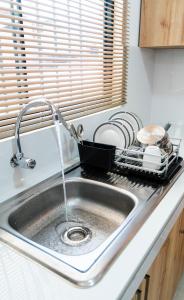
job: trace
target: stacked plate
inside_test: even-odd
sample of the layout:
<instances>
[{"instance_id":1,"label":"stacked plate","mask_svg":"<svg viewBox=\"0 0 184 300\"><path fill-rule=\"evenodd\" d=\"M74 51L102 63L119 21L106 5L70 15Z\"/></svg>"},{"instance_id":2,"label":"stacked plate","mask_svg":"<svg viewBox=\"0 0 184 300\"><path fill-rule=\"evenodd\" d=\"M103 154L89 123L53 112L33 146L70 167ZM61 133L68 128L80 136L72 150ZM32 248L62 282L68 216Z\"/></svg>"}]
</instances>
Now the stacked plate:
<instances>
[{"instance_id":1,"label":"stacked plate","mask_svg":"<svg viewBox=\"0 0 184 300\"><path fill-rule=\"evenodd\" d=\"M142 122L138 116L133 113L127 112L121 111L123 112L118 112L114 114L110 117L109 121L101 124L94 132L93 141L99 143L108 144L116 146L118 148L122 149L127 148L135 142L137 134L138 131L143 127Z\"/></svg>"}]
</instances>

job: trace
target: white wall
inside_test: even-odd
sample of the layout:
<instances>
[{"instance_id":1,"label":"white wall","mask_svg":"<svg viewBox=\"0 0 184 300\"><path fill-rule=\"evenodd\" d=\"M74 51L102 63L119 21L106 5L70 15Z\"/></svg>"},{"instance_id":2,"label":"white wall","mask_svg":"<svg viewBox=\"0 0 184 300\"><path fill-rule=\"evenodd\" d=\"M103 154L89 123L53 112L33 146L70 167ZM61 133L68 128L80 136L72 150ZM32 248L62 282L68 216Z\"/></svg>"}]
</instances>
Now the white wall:
<instances>
[{"instance_id":1,"label":"white wall","mask_svg":"<svg viewBox=\"0 0 184 300\"><path fill-rule=\"evenodd\" d=\"M14 139L12 138L0 141L0 202L1 202L35 184L60 171L60 168L56 143L56 137L53 128L49 128L39 130L33 133L24 134L21 139L23 150L26 156L36 159L37 165L34 170L27 170L18 168L14 169L11 168L9 162L13 152ZM149 122L150 116L150 110L152 91L154 52L151 50L142 50L137 47L139 30L140 0L130 0L131 5L130 12L130 47L129 68L128 91L128 103L123 106L112 110L95 114L89 117L82 118L79 120L75 121L76 124L80 122L83 123L85 130L85 137L91 138L95 128L109 117L112 113L121 109L135 112L141 117L144 123ZM75 143L71 140L66 132L62 131L63 133L62 139L64 147L64 153L66 165L71 163L72 159L77 156L77 151Z\"/></svg>"},{"instance_id":2,"label":"white wall","mask_svg":"<svg viewBox=\"0 0 184 300\"><path fill-rule=\"evenodd\" d=\"M151 118L152 122L164 124L168 121L182 123L184 123L184 49L164 49L160 50L155 51L156 56L155 58L154 81L152 102L152 106L151 111L152 111Z\"/></svg>"},{"instance_id":3,"label":"white wall","mask_svg":"<svg viewBox=\"0 0 184 300\"><path fill-rule=\"evenodd\" d=\"M151 111L150 107L151 103L152 94L153 76L153 72L155 56L155 52L150 49L141 49L138 47L139 31L140 7L140 0L130 0L130 51L129 68L128 91L128 101L127 110L133 111L140 115L144 122L144 123L148 123L150 121Z\"/></svg>"}]
</instances>

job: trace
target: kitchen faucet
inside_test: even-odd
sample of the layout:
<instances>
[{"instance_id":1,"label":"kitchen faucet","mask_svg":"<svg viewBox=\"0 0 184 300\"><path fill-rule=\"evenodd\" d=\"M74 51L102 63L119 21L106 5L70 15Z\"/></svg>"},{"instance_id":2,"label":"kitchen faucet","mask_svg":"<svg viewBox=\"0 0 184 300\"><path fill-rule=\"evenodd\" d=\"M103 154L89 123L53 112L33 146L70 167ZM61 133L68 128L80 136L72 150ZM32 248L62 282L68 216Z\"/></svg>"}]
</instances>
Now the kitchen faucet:
<instances>
[{"instance_id":1,"label":"kitchen faucet","mask_svg":"<svg viewBox=\"0 0 184 300\"><path fill-rule=\"evenodd\" d=\"M51 112L53 119L54 124L57 122L61 122L65 128L69 131L71 136L77 141L77 137L74 125L72 123L69 127L66 122L62 116L60 111L56 107L55 105L46 99L44 98L40 98L42 99L38 99L28 102L20 112L17 118L17 120L15 126L15 134L16 148L16 152L13 156L10 161L11 166L14 167L20 166L21 168L32 169L35 167L36 163L37 162L33 159L25 157L23 152L22 151L20 140L20 127L22 119L24 115L29 109L33 107L37 107L43 105L47 105L51 111Z\"/></svg>"}]
</instances>

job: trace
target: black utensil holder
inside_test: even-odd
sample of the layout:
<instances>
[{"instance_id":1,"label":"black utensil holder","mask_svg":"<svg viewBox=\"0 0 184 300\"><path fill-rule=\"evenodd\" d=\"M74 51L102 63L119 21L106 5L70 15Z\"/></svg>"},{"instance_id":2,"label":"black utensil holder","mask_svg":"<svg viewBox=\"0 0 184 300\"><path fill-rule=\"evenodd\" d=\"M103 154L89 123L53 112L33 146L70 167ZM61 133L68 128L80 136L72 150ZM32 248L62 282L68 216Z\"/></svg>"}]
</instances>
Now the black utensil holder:
<instances>
[{"instance_id":1,"label":"black utensil holder","mask_svg":"<svg viewBox=\"0 0 184 300\"><path fill-rule=\"evenodd\" d=\"M79 153L81 164L82 167L86 169L93 168L97 168L102 169L106 171L109 171L113 168L114 164L114 160L116 147L114 146L97 143L91 142L84 140L82 144L78 144Z\"/></svg>"}]
</instances>

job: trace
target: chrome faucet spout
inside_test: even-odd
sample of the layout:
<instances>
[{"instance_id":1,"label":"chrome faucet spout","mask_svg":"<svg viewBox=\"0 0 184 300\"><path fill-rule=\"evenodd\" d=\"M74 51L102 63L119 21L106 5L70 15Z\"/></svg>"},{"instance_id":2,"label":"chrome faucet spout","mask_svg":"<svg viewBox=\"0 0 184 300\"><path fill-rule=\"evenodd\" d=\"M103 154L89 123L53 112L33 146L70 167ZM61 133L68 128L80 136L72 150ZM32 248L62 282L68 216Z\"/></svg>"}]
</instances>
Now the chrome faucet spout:
<instances>
[{"instance_id":1,"label":"chrome faucet spout","mask_svg":"<svg viewBox=\"0 0 184 300\"><path fill-rule=\"evenodd\" d=\"M61 122L65 128L69 131L71 136L72 136L76 139L72 129L68 126L66 122L62 116L60 112L56 107L56 106L46 99L42 98L31 101L27 104L24 107L20 112L17 118L15 126L15 134L16 148L16 152L13 156L10 161L11 166L14 167L21 166L19 167L32 169L36 166L36 161L33 159L31 159L24 157L24 153L23 153L20 141L20 130L22 119L25 114L30 108L37 107L44 105L48 106L51 112L53 119L54 124L57 122Z\"/></svg>"}]
</instances>

